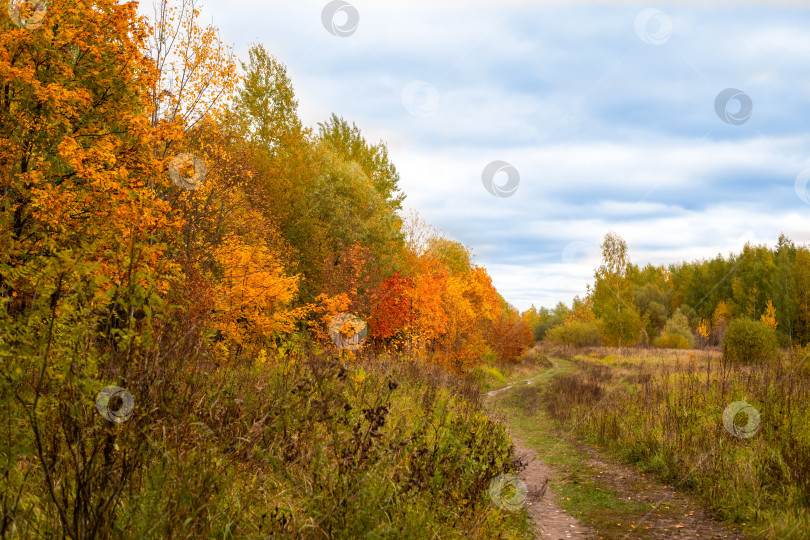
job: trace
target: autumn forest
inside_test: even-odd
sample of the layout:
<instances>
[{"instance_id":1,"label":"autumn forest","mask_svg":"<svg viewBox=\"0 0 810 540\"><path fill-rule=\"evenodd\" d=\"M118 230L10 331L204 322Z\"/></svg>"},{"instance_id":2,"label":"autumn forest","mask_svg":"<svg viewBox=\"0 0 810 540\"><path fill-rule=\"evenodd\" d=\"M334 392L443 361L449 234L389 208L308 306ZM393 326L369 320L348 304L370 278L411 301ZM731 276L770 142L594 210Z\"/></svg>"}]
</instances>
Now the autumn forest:
<instances>
[{"instance_id":1,"label":"autumn forest","mask_svg":"<svg viewBox=\"0 0 810 540\"><path fill-rule=\"evenodd\" d=\"M622 237L606 230L593 283L568 304L519 311L501 295L471 249L404 208L400 177L385 141L372 140L353 120L335 114L305 126L285 61L259 42L241 59L191 0L157 0L144 17L137 3L114 0L10 1L0 16L0 501L0 538L532 538L544 526L529 507L543 495L526 474L528 459L518 437L543 439L511 422L525 414L556 427L553 440L626 441L651 471L679 476L668 435L655 422L622 425L639 387L652 396L650 373L626 375L627 385L611 385L605 364L631 371L639 358L669 358L685 378L706 357L705 388L715 383L717 361L743 371L806 359L810 341L810 251L782 235L773 247L749 244L710 260L639 266ZM718 512L726 523L777 523L776 487L761 482L762 496L737 514ZM769 379L751 391L764 411L773 405L792 418L807 386L803 378L775 399ZM796 524L807 518L807 470L787 458L795 472L785 483ZM584 505L565 507L592 531L619 538L613 516L602 523ZM782 451L809 448L805 428L762 434ZM729 395L724 377L722 396L707 406L706 425L722 426L718 410ZM528 380L537 394L494 394ZM564 495L572 483L560 468L551 486ZM719 465L695 481L694 493L704 494ZM704 504L723 509L729 500L715 497ZM676 390L659 390L660 404Z\"/></svg>"},{"instance_id":2,"label":"autumn forest","mask_svg":"<svg viewBox=\"0 0 810 540\"><path fill-rule=\"evenodd\" d=\"M11 2L0 39L0 176L0 343L3 419L1 536L108 537L126 528L132 536L189 537L323 531L340 536L367 525L359 518L346 523L346 511L367 506L372 493L357 492L357 481L376 491L368 469L383 468L396 477L382 487L389 502L370 512L365 521L378 522L377 513L401 512L390 527L405 526L405 517L419 509L443 531L459 518L424 509L448 504L429 491L435 468L449 467L440 490L478 506L489 478L512 467L504 434L485 427L490 421L454 397L462 390L441 379L466 373L487 355L510 362L533 342L531 330L495 290L486 269L475 265L469 248L443 236L415 215L402 216L397 170L383 142L368 141L356 125L335 115L312 127L301 125L293 86L283 64L258 43L246 59L237 59L190 2L158 2L149 21L138 15L135 2L60 0L52 4ZM448 420L447 438L470 437L468 456L461 458L455 442L444 449L458 464L419 454ZM328 334L335 319L341 336L369 328L363 350L337 346ZM375 354L382 366L405 354L411 363L368 374L356 362ZM397 416L397 430L378 437L390 414ZM415 380L399 391L392 369ZM510 518L489 511L478 527ZM424 413L392 412L391 400ZM335 437L329 447L313 445L320 437ZM484 464L477 455L497 449Z\"/></svg>"}]
</instances>

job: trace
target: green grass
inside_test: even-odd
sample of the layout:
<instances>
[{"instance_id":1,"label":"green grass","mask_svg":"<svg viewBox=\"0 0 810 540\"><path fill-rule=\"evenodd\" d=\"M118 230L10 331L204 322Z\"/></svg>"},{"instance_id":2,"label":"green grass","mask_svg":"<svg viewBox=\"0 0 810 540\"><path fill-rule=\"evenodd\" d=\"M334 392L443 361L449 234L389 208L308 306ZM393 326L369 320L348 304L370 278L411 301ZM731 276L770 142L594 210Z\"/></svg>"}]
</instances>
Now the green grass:
<instances>
[{"instance_id":1,"label":"green grass","mask_svg":"<svg viewBox=\"0 0 810 540\"><path fill-rule=\"evenodd\" d=\"M507 384L505 376L497 367L483 364L475 367L467 376L480 387L483 392L487 392L494 389L498 389L503 387Z\"/></svg>"},{"instance_id":2,"label":"green grass","mask_svg":"<svg viewBox=\"0 0 810 540\"><path fill-rule=\"evenodd\" d=\"M552 367L552 362L536 347L523 353L517 362L507 363L485 363L477 366L465 377L477 385L483 393L503 388L510 385L523 383Z\"/></svg>"}]
</instances>

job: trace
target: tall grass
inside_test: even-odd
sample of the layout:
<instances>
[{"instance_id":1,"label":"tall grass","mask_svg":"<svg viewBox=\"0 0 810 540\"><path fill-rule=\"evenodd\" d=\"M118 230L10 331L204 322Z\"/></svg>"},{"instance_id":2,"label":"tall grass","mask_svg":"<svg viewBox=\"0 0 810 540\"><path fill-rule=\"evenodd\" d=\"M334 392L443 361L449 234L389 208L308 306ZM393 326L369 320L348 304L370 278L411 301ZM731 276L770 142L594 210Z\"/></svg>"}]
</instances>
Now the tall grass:
<instances>
[{"instance_id":1,"label":"tall grass","mask_svg":"<svg viewBox=\"0 0 810 540\"><path fill-rule=\"evenodd\" d=\"M361 362L346 362L327 356L305 355L219 369L200 367L153 372L148 382L130 377L128 386L136 403L135 414L124 423L112 424L99 415L89 393L78 385L66 384L40 389L49 406L32 416L22 410L25 399L14 401L12 393L3 394L0 453L3 538L54 537L85 538L250 538L287 537L320 538L529 537L526 512L510 513L492 504L487 491L492 479L519 467L504 428L489 418L480 408L478 388L433 366L403 358L380 357Z\"/></svg>"},{"instance_id":2,"label":"tall grass","mask_svg":"<svg viewBox=\"0 0 810 540\"><path fill-rule=\"evenodd\" d=\"M543 407L555 418L578 435L609 448L628 461L660 473L667 482L695 491L723 518L742 524L754 535L771 538L806 538L810 527L810 375L807 350L795 349L776 361L760 365L741 366L724 363L719 354L710 352L634 352L621 356L603 356L592 352L576 357L580 370L559 375L553 380L543 401ZM751 437L739 437L740 431L726 429L722 419L727 406L743 400L759 412L759 425L747 424L748 416L739 413L734 420L736 427L744 424L753 429Z\"/></svg>"}]
</instances>

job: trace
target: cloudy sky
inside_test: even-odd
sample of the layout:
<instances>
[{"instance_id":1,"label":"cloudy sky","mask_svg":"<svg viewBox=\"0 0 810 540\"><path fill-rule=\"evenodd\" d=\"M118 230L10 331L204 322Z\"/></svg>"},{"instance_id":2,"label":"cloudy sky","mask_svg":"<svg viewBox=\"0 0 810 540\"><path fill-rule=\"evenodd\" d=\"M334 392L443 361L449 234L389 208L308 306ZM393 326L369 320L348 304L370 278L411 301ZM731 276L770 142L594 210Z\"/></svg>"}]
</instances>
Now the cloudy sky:
<instances>
[{"instance_id":1,"label":"cloudy sky","mask_svg":"<svg viewBox=\"0 0 810 540\"><path fill-rule=\"evenodd\" d=\"M372 140L384 139L400 172L407 205L451 237L473 248L478 263L487 267L499 291L516 307L550 306L583 293L599 260L599 244L606 231L617 231L627 242L634 262L664 264L739 251L746 241L774 244L781 230L799 244L810 243L810 129L810 8L794 4L720 3L709 6L687 1L655 5L636 3L561 3L491 0L354 0L350 3L319 0L207 0L203 10L243 59L251 43L260 42L289 67L305 124L315 125L333 112L357 123Z\"/></svg>"}]
</instances>

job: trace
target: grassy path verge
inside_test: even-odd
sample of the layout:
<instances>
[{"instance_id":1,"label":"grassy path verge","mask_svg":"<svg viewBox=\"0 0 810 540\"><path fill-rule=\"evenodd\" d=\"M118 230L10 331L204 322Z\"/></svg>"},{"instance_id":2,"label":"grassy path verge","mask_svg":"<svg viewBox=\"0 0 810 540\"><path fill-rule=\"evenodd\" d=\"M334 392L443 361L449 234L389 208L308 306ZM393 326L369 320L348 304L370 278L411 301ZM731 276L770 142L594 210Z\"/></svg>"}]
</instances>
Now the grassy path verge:
<instances>
[{"instance_id":1,"label":"grassy path verge","mask_svg":"<svg viewBox=\"0 0 810 540\"><path fill-rule=\"evenodd\" d=\"M576 370L577 366L571 361L556 359L554 369L540 368L537 373L511 381L502 389L488 394L487 407L506 424L517 445L536 453L548 473L550 490L554 494L553 501L566 516L579 521L567 534L561 535L559 529L547 530L544 538L639 538L643 539L674 538L741 538L740 533L729 529L717 521L686 495L669 485L662 484L634 467L617 463L592 447L579 443L546 415L541 406L542 395L549 381L555 374ZM553 524L556 518L554 513L538 516L541 522L548 521ZM543 510L554 512L553 506Z\"/></svg>"}]
</instances>

